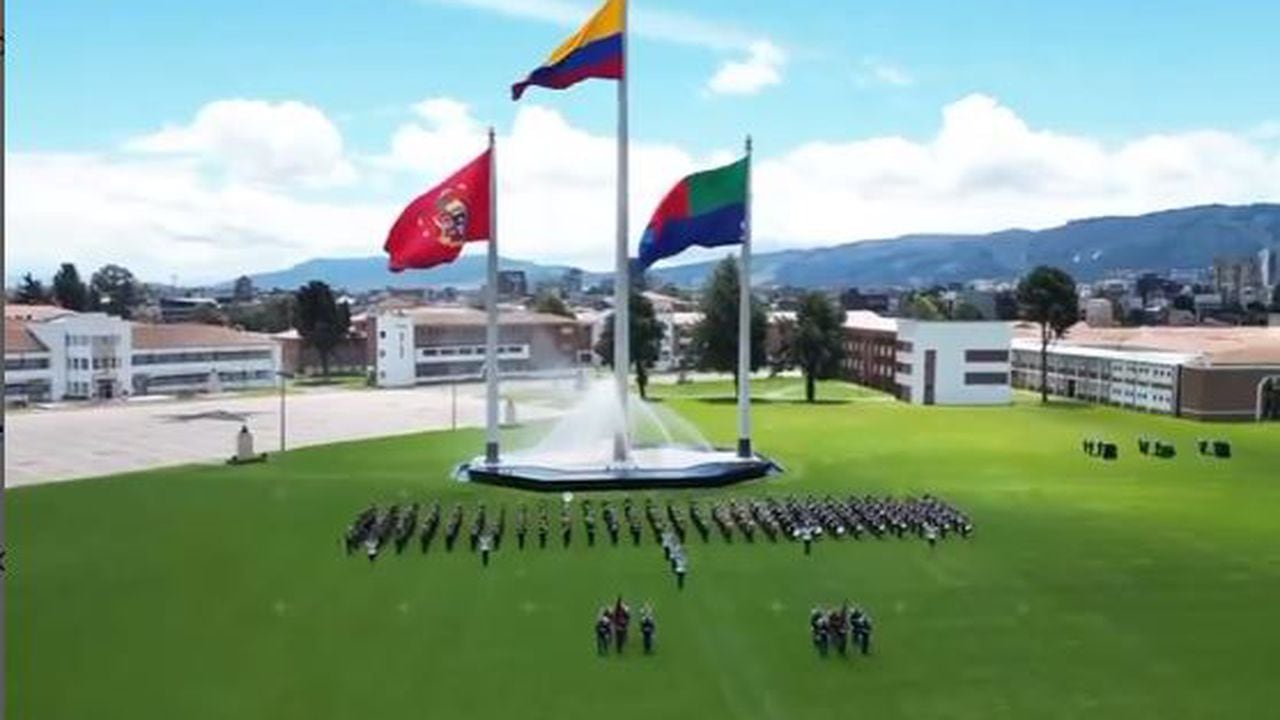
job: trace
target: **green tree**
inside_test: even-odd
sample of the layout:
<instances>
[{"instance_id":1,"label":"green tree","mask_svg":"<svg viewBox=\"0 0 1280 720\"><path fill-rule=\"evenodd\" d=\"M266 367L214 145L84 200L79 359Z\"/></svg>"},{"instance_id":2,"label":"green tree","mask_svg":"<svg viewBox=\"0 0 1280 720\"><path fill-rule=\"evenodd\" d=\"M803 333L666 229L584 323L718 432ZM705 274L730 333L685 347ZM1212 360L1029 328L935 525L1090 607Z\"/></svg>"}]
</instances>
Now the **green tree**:
<instances>
[{"instance_id":1,"label":"green tree","mask_svg":"<svg viewBox=\"0 0 1280 720\"><path fill-rule=\"evenodd\" d=\"M89 287L83 282L74 263L63 263L53 277L52 284L53 298L58 305L68 310L79 312L90 310L92 305Z\"/></svg>"},{"instance_id":2,"label":"green tree","mask_svg":"<svg viewBox=\"0 0 1280 720\"><path fill-rule=\"evenodd\" d=\"M792 361L804 375L806 401L811 403L815 400L817 380L835 377L838 373L843 355L843 331L844 313L821 292L809 292L802 297L797 311L795 325L790 337L788 353Z\"/></svg>"},{"instance_id":3,"label":"green tree","mask_svg":"<svg viewBox=\"0 0 1280 720\"><path fill-rule=\"evenodd\" d=\"M98 298L102 310L106 313L126 319L130 319L139 296L139 285L131 271L119 265L109 264L102 267L91 276L90 286L92 294Z\"/></svg>"},{"instance_id":4,"label":"green tree","mask_svg":"<svg viewBox=\"0 0 1280 720\"><path fill-rule=\"evenodd\" d=\"M313 280L296 292L296 313L297 329L304 343L314 348L320 356L323 376L328 377L330 360L334 349L348 336L350 323L349 306L337 303L330 287L325 282Z\"/></svg>"},{"instance_id":5,"label":"green tree","mask_svg":"<svg viewBox=\"0 0 1280 720\"><path fill-rule=\"evenodd\" d=\"M532 309L536 312L572 318L576 317L572 311L558 294L546 290L542 290L537 294L532 303Z\"/></svg>"},{"instance_id":6,"label":"green tree","mask_svg":"<svg viewBox=\"0 0 1280 720\"><path fill-rule=\"evenodd\" d=\"M629 323L630 359L635 369L638 388L642 399L647 398L647 385L649 372L659 357L664 330L662 325L657 319L652 303L638 290L633 288L629 298ZM614 316L610 314L595 349L607 366L614 367Z\"/></svg>"},{"instance_id":7,"label":"green tree","mask_svg":"<svg viewBox=\"0 0 1280 720\"><path fill-rule=\"evenodd\" d=\"M981 321L986 319L981 309L972 303L965 301L961 301L956 304L952 311L952 319L958 321Z\"/></svg>"},{"instance_id":8,"label":"green tree","mask_svg":"<svg viewBox=\"0 0 1280 720\"><path fill-rule=\"evenodd\" d=\"M1048 403L1047 370L1047 349L1051 341L1062 336L1068 328L1078 320L1078 295L1074 279L1063 270L1048 266L1038 266L1019 282L1017 293L1023 319L1037 323L1040 328L1041 351L1040 355L1041 371L1041 394L1043 403Z\"/></svg>"},{"instance_id":9,"label":"green tree","mask_svg":"<svg viewBox=\"0 0 1280 720\"><path fill-rule=\"evenodd\" d=\"M935 299L926 293L911 293L904 299L899 313L902 317L916 320L933 321L943 320L945 316Z\"/></svg>"},{"instance_id":10,"label":"green tree","mask_svg":"<svg viewBox=\"0 0 1280 720\"><path fill-rule=\"evenodd\" d=\"M703 317L694 330L691 347L699 369L733 374L735 388L738 380L739 292L739 272L736 257L726 257L715 268L701 296L700 307ZM753 296L751 304L750 342L751 346L750 369L754 371L765 364L767 319L764 309Z\"/></svg>"},{"instance_id":11,"label":"green tree","mask_svg":"<svg viewBox=\"0 0 1280 720\"><path fill-rule=\"evenodd\" d=\"M49 292L40 280L36 279L32 274L28 272L21 277L21 284L15 296L15 302L26 304L44 304L48 303L50 296Z\"/></svg>"}]
</instances>

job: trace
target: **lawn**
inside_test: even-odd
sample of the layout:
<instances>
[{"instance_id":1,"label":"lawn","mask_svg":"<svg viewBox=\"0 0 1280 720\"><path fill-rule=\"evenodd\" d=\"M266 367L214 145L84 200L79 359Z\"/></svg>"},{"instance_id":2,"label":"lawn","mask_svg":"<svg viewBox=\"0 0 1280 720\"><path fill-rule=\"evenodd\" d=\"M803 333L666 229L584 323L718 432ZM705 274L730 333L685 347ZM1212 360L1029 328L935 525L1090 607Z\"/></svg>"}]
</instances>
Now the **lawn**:
<instances>
[{"instance_id":1,"label":"lawn","mask_svg":"<svg viewBox=\"0 0 1280 720\"><path fill-rule=\"evenodd\" d=\"M367 503L435 499L513 506L560 499L456 483L447 470L480 447L480 432L435 433L298 450L256 466L181 468L19 489L7 492L6 717L41 720L65 718L644 718L1271 718L1280 704L1280 622L1280 425L1209 425L1088 406L1041 406L1024 398L1007 409L918 408L864 400L867 392L824 384L819 395L849 400L812 406L775 400L756 407L757 446L787 467L786 475L737 488L696 494L936 493L969 512L978 529L971 541L947 539L932 552L920 541L823 541L806 558L798 545L690 540L689 587L678 593L657 547L601 544L517 550L510 535L487 569L465 548L385 556L374 565L340 550L339 536L353 514ZM617 593L655 604L660 625L657 655L595 656L591 627L594 610ZM873 657L818 659L809 642L806 613L813 604L848 598L867 606L877 623ZM720 443L732 444L736 423L732 404L690 397L665 400ZM1181 453L1173 460L1144 459L1133 449L1139 433L1173 440ZM1204 435L1230 438L1238 456L1226 462L1198 458L1191 444ZM1120 442L1121 460L1108 464L1079 452L1086 434ZM681 394L725 396L725 387L683 386Z\"/></svg>"}]
</instances>

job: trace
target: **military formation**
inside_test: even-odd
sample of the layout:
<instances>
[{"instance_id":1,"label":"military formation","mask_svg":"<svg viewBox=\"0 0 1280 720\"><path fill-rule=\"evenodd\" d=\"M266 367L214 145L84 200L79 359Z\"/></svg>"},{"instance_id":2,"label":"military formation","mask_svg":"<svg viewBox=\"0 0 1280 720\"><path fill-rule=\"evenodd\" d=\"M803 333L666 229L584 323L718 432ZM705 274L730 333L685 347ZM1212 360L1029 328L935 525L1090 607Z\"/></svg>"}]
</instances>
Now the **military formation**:
<instances>
[{"instance_id":1,"label":"military formation","mask_svg":"<svg viewBox=\"0 0 1280 720\"><path fill-rule=\"evenodd\" d=\"M572 503L561 504L553 527L551 504L544 501L531 508L523 502L516 507L513 524L517 549L523 550L534 543L544 550L557 530L562 548L571 546L578 531L586 545L630 543L638 547L646 534L662 547L681 588L689 566L685 544L692 535L705 544L717 538L724 542L796 542L810 555L814 544L824 539L917 538L933 544L952 535L968 538L975 528L966 514L935 496L898 498L867 495L843 498L787 497L728 498L705 504L697 499L659 502L654 499L582 500L574 513ZM494 510L480 501L469 514L459 502L445 511L438 500L425 507L419 503L390 505L383 510L373 505L361 511L347 528L343 540L348 555L362 551L372 563L388 548L401 555L416 539L420 552L427 553L439 537L446 551L453 551L465 530L469 549L487 566L493 553L499 550L509 529L505 504Z\"/></svg>"},{"instance_id":2,"label":"military formation","mask_svg":"<svg viewBox=\"0 0 1280 720\"><path fill-rule=\"evenodd\" d=\"M554 503L517 504L512 522L516 548L521 551L535 544L545 550L558 532L561 547L571 547L576 532L585 545L641 545L647 535L660 546L679 590L684 590L690 566L686 542L798 543L806 556L820 540L916 538L933 545L950 536L969 538L975 530L968 515L934 495L900 498L867 495L842 498L799 496L728 497L708 502L695 498L683 500L586 499L574 505L567 501L554 508ZM465 533L467 546L486 568L509 532L506 505L494 509L479 501L469 513L460 502L445 510L437 500L427 506L418 502L363 509L347 528L342 540L347 554L364 554L372 564L384 552L402 553L416 542L420 553L427 553L438 543L452 553ZM812 642L819 655L846 655L853 649L866 656L870 651L872 626L869 614L847 602L836 608L815 607L809 616ZM624 652L632 613L620 596L612 605L603 605L593 624L598 654ZM640 626L645 654L653 652L657 628L651 606L641 610Z\"/></svg>"}]
</instances>

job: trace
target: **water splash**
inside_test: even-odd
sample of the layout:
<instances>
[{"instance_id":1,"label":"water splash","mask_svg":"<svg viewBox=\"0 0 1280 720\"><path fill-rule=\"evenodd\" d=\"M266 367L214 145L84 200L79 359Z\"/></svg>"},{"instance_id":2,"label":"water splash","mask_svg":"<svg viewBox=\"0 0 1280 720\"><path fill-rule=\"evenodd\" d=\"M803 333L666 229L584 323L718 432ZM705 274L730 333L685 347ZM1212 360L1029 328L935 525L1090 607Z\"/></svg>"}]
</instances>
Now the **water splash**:
<instances>
[{"instance_id":1,"label":"water splash","mask_svg":"<svg viewBox=\"0 0 1280 720\"><path fill-rule=\"evenodd\" d=\"M694 425L667 407L646 402L631 394L627 403L627 424L623 424L623 415L612 380L605 379L592 382L582 391L580 400L565 413L538 442L531 447L509 453L508 462L519 463L604 467L615 465L613 457L615 437L629 425L628 454L632 465L672 467L688 463L692 455L715 450Z\"/></svg>"}]
</instances>

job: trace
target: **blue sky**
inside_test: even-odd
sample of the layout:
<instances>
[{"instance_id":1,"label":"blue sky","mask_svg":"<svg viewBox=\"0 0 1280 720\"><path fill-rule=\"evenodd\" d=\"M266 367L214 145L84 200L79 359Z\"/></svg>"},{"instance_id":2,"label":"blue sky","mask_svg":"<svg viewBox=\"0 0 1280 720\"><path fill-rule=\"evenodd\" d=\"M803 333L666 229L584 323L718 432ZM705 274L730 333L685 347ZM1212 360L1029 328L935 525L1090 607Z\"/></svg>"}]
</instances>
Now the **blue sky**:
<instances>
[{"instance_id":1,"label":"blue sky","mask_svg":"<svg viewBox=\"0 0 1280 720\"><path fill-rule=\"evenodd\" d=\"M957 128L1017 119L1028 131L1028 167L1070 154L1070 146L1046 147L1037 132L1092 143L1110 157L1087 174L1129 176L1129 156L1222 156L1221 148L1195 144L1206 130L1236 140L1258 156L1238 159L1229 167L1181 166L1198 194L1162 193L1154 180L1131 189L1129 203L1097 209L1146 211L1166 202L1277 199L1268 174L1280 165L1280 56L1276 43L1280 2L1130 2L894 1L781 3L768 0L634 0L631 66L632 142L680 151L682 159L653 167L655 188L662 172L720 157L753 132L764 162L777 161L776 176L820 177L829 172L804 161L815 143L837 145L865 166L869 156L886 165L875 177L921 160L906 148L881 148L875 139L898 138L932 151L943 132L943 109L977 96ZM588 15L593 3L572 0L359 0L183 2L28 0L7 5L6 153L41 166L30 183L54 182L46 161L53 156L75 155L111 174L160 163L168 173L198 155L200 189L221 196L253 191L292 203L324 203L323 212L358 203L370 219L448 168L427 162L388 163L394 134L408 126L440 129L412 109L417 102L443 98L465 105L468 122L493 123L516 142L517 113L544 110L584 137L608 138L614 125L613 85L594 81L562 94L535 90L520 104L509 102L508 85L535 66L570 30L564 18ZM208 104L231 98L276 105L291 101L316 109L339 134L349 181L324 185L237 177L208 144L138 156L129 143L166 129L187 126ZM782 219L758 228L765 246L800 246L898 231L995 229L1008 224L1047 224L1093 209L1068 195L1025 197L1027 211L976 217L962 211L928 218L929 227L883 221L791 227ZM192 267L290 264L289 253L217 253L205 248L186 258L137 257L148 272L163 272L166 261L186 272ZM6 251L12 264L41 269L57 260L41 248L66 227L45 224L32 210ZM103 228L80 226L74 248L92 263L135 250L115 243L127 218ZM279 238L294 253L375 254L380 244L371 222L367 238L311 245L301 238ZM758 79L727 92L713 80L729 63L751 63L763 47L769 50L747 73ZM609 262L582 237L574 252L554 259L599 266ZM1247 186L1220 187L1209 180L1236 170L1240 162L1260 179ZM542 246L536 232L515 230L514 247L526 255ZM936 200L930 179L915 177L920 204ZM1149 147L1152 138L1190 138L1176 149ZM950 165L916 169L938 175L954 170ZM895 196L894 214L911 211ZM783 207L765 217L786 217ZM874 203L874 191L857 196Z\"/></svg>"}]
</instances>

